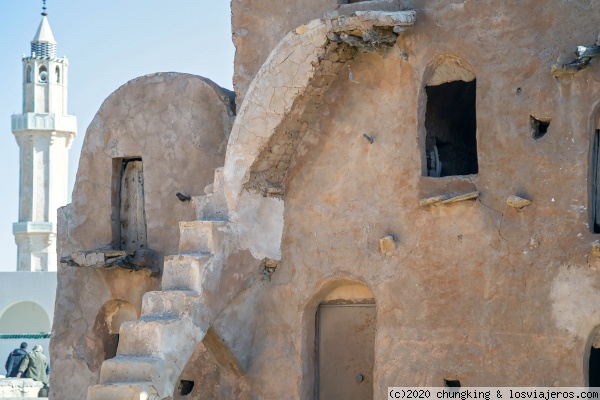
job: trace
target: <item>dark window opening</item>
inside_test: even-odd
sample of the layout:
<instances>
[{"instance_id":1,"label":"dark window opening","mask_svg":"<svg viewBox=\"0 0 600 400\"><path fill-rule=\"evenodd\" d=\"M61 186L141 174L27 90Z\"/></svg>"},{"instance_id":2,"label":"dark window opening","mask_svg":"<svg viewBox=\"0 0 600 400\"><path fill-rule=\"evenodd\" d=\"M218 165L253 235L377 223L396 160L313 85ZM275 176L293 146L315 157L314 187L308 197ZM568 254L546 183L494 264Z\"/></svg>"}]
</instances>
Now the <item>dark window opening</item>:
<instances>
[{"instance_id":1,"label":"dark window opening","mask_svg":"<svg viewBox=\"0 0 600 400\"><path fill-rule=\"evenodd\" d=\"M470 82L455 81L433 86L426 86L427 102L425 119L426 141L427 175L433 177L478 174L478 166L476 132L476 79Z\"/></svg>"},{"instance_id":2,"label":"dark window opening","mask_svg":"<svg viewBox=\"0 0 600 400\"><path fill-rule=\"evenodd\" d=\"M538 118L530 115L530 121L532 136L535 140L542 138L547 132L550 125L551 119L547 118L541 119L543 118Z\"/></svg>"},{"instance_id":3,"label":"dark window opening","mask_svg":"<svg viewBox=\"0 0 600 400\"><path fill-rule=\"evenodd\" d=\"M194 381L186 380L180 380L178 390L181 396L182 395L187 395L191 393L193 389L194 385Z\"/></svg>"},{"instance_id":4,"label":"dark window opening","mask_svg":"<svg viewBox=\"0 0 600 400\"><path fill-rule=\"evenodd\" d=\"M591 181L592 187L592 200L591 198L592 206L591 208L592 212L592 218L591 229L592 233L600 233L600 181L599 183L600 175L599 155L600 147L599 143L600 141L600 130L596 130L593 141L592 164L592 177Z\"/></svg>"},{"instance_id":5,"label":"dark window opening","mask_svg":"<svg viewBox=\"0 0 600 400\"><path fill-rule=\"evenodd\" d=\"M48 74L46 66L42 65L39 69L39 82L42 83L47 83L48 81Z\"/></svg>"},{"instance_id":6,"label":"dark window opening","mask_svg":"<svg viewBox=\"0 0 600 400\"><path fill-rule=\"evenodd\" d=\"M589 387L600 387L600 349L592 347L590 352L589 365Z\"/></svg>"},{"instance_id":7,"label":"dark window opening","mask_svg":"<svg viewBox=\"0 0 600 400\"><path fill-rule=\"evenodd\" d=\"M119 334L109 334L103 342L104 358L105 360L110 359L116 357L119 340Z\"/></svg>"},{"instance_id":8,"label":"dark window opening","mask_svg":"<svg viewBox=\"0 0 600 400\"><path fill-rule=\"evenodd\" d=\"M444 379L445 385L447 387L460 387L462 386L460 380L448 379Z\"/></svg>"}]
</instances>

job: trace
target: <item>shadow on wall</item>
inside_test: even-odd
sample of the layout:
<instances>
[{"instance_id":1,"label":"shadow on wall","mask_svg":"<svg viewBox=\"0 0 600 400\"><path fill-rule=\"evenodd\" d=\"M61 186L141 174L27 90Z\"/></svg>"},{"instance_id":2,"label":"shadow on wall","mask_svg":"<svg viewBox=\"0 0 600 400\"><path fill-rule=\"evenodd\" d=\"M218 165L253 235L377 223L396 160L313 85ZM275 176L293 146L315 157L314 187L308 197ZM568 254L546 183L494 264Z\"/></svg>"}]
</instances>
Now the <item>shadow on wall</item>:
<instances>
[{"instance_id":1,"label":"shadow on wall","mask_svg":"<svg viewBox=\"0 0 600 400\"><path fill-rule=\"evenodd\" d=\"M102 343L104 360L114 358L116 354L119 341L119 330L122 323L126 321L136 320L138 317L138 312L132 304L125 300L119 299L115 299L107 302L103 305L97 315L93 330L94 334Z\"/></svg>"}]
</instances>

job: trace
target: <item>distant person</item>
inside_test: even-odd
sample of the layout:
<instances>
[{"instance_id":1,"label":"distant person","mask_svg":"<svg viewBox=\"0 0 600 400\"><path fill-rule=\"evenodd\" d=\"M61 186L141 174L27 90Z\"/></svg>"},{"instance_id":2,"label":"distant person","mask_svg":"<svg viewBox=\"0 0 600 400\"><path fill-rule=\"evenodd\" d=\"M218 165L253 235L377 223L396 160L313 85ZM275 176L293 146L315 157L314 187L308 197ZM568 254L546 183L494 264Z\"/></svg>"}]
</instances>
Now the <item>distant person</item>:
<instances>
[{"instance_id":1,"label":"distant person","mask_svg":"<svg viewBox=\"0 0 600 400\"><path fill-rule=\"evenodd\" d=\"M17 377L21 377L25 371L25 377L44 383L45 387L48 383L48 377L47 373L48 363L46 356L42 353L43 349L41 345L36 345L33 349L22 361L19 367Z\"/></svg>"},{"instance_id":2,"label":"distant person","mask_svg":"<svg viewBox=\"0 0 600 400\"><path fill-rule=\"evenodd\" d=\"M26 342L22 342L19 349L15 349L9 356L5 364L5 368L7 372L6 378L17 377L19 371L19 367L23 359L28 355L26 350L28 345Z\"/></svg>"}]
</instances>

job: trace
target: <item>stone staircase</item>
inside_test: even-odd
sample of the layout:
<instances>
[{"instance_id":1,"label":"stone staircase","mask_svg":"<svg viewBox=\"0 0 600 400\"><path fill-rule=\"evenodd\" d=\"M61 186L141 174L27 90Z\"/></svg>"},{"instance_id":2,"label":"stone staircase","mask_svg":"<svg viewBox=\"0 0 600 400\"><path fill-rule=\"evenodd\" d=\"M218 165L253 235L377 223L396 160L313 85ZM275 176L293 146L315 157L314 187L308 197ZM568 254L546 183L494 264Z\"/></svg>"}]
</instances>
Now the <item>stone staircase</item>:
<instances>
[{"instance_id":1,"label":"stone staircase","mask_svg":"<svg viewBox=\"0 0 600 400\"><path fill-rule=\"evenodd\" d=\"M222 169L216 169L214 183L205 189L206 195L191 199L197 215L197 221L180 222L179 254L165 257L161 291L148 292L143 297L141 315L138 320L123 323L120 328L120 338L116 357L102 362L99 384L88 388L88 400L150 400L171 398L179 377L194 350L204 338L212 322L227 304L209 298L215 291L215 282L220 282L223 271L222 257L215 256L219 251L228 232L227 212L223 191Z\"/></svg>"}]
</instances>

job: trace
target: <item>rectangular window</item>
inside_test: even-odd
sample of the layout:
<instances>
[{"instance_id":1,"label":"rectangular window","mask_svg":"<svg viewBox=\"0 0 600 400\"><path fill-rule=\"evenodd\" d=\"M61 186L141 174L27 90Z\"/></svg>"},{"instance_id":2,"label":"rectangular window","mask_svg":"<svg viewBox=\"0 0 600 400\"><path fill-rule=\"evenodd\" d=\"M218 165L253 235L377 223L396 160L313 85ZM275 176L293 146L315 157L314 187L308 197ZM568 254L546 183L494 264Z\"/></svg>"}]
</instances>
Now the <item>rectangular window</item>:
<instances>
[{"instance_id":1,"label":"rectangular window","mask_svg":"<svg viewBox=\"0 0 600 400\"><path fill-rule=\"evenodd\" d=\"M458 80L432 86L426 86L427 99L425 121L426 135L426 151L428 176L437 177L474 174L478 173L477 145L476 136L476 79L469 82Z\"/></svg>"},{"instance_id":2,"label":"rectangular window","mask_svg":"<svg viewBox=\"0 0 600 400\"><path fill-rule=\"evenodd\" d=\"M113 174L112 197L113 219L112 224L113 228L113 248L121 250L138 250L147 248L146 225L144 201L144 190L143 163L141 158L137 157L135 158L121 158L113 160Z\"/></svg>"},{"instance_id":3,"label":"rectangular window","mask_svg":"<svg viewBox=\"0 0 600 400\"><path fill-rule=\"evenodd\" d=\"M600 181L599 183L600 173L599 152L600 130L596 130L594 136L593 142L592 163L592 177L591 181L592 189L592 220L591 229L592 233L600 233Z\"/></svg>"}]
</instances>

